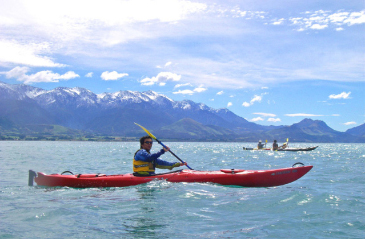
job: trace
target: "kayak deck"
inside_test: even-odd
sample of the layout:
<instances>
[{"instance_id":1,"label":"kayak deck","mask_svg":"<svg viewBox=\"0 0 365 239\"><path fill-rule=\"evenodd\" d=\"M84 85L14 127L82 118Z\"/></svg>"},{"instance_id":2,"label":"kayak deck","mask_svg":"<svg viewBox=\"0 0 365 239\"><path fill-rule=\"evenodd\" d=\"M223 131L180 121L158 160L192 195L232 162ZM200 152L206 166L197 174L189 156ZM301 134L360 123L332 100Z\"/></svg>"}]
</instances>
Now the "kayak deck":
<instances>
[{"instance_id":1,"label":"kayak deck","mask_svg":"<svg viewBox=\"0 0 365 239\"><path fill-rule=\"evenodd\" d=\"M29 174L29 185L31 185L31 174L38 186L59 187L90 188L88 187L124 187L137 185L147 183L153 180L165 180L171 182L204 183L214 183L224 185L232 185L246 187L271 187L278 186L290 183L304 176L307 172L311 170L313 166L304 166L300 167L295 167L278 169L262 170L225 169L217 171L207 171L183 170L170 173L153 175L154 176L134 176L132 173L116 175L96 174L86 174L70 175L54 174L48 175L41 172L36 173L30 169Z\"/></svg>"}]
</instances>

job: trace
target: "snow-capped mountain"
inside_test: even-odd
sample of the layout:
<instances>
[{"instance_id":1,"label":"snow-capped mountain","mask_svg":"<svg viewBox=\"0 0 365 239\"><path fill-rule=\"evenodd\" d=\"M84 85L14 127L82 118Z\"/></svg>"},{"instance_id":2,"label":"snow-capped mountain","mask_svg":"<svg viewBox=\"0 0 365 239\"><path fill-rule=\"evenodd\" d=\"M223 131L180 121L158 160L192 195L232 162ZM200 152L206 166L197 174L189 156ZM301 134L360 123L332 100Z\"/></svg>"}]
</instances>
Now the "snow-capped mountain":
<instances>
[{"instance_id":1,"label":"snow-capped mountain","mask_svg":"<svg viewBox=\"0 0 365 239\"><path fill-rule=\"evenodd\" d=\"M127 91L120 91L112 93L106 93L96 94L84 88L76 87L72 88L60 87L48 91L43 89L22 84L14 85L7 84L0 82L0 94L3 99L10 99L23 100L27 98L34 100L43 107L47 108L52 107L53 104L61 104L65 106L73 106L74 108L87 107L100 107L105 109L118 107L129 104L140 103L148 103L157 106L179 108L185 110L195 110L199 109L201 110L216 111L204 104L198 104L191 101L181 101L183 102L174 101L166 96L152 91L141 92Z\"/></svg>"},{"instance_id":2,"label":"snow-capped mountain","mask_svg":"<svg viewBox=\"0 0 365 239\"><path fill-rule=\"evenodd\" d=\"M179 101L175 101L164 95L151 91L144 92L124 91L109 93L96 94L86 89L77 87L73 88L59 87L52 90L45 90L35 87L21 84L17 85L12 85L0 82L0 89L1 99L6 100L14 100L26 102L31 102L34 107L38 107L47 111L52 117L56 123L73 128L87 130L94 130L96 128L103 128L103 132L111 131L107 128L122 132L131 127L130 123L146 121L146 126L159 127L173 123L184 118L190 118L203 124L229 128L234 128L238 126L245 128L255 126L255 128L260 127L264 127L249 122L226 109L214 109L204 104L194 102L189 100Z\"/></svg>"},{"instance_id":3,"label":"snow-capped mountain","mask_svg":"<svg viewBox=\"0 0 365 239\"><path fill-rule=\"evenodd\" d=\"M22 99L29 98L33 98L39 95L44 93L46 91L40 88L38 88L22 84L16 85L7 84L2 82L0 82L0 98L5 99L24 100Z\"/></svg>"}]
</instances>

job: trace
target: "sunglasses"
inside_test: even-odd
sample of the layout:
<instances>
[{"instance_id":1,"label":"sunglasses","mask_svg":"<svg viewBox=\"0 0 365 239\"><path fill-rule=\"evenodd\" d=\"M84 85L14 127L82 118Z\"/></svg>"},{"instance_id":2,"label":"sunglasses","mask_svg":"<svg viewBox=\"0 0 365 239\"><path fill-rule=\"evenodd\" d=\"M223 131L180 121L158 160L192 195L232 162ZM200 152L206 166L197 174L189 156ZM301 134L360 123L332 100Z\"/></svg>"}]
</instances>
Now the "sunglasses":
<instances>
[{"instance_id":1,"label":"sunglasses","mask_svg":"<svg viewBox=\"0 0 365 239\"><path fill-rule=\"evenodd\" d=\"M143 143L148 144L153 144L153 141L146 141Z\"/></svg>"}]
</instances>

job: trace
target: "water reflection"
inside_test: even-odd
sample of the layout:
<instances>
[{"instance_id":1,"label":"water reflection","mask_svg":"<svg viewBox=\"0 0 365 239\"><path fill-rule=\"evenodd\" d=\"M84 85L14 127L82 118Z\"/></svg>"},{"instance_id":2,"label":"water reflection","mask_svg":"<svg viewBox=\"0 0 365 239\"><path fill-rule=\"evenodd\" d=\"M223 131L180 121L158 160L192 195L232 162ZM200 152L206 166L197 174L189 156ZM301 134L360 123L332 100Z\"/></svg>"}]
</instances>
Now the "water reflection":
<instances>
[{"instance_id":1,"label":"water reflection","mask_svg":"<svg viewBox=\"0 0 365 239\"><path fill-rule=\"evenodd\" d=\"M159 193L169 187L170 183L162 180L154 181L147 184L136 186L136 196L138 203L134 204L135 208L134 209L135 212L134 217L130 217L122 222L123 227L125 228L126 232L135 238L156 238L161 236L161 231L168 227L168 223L166 223L165 219L161 217L161 210L163 210L163 205L161 205L159 198Z\"/></svg>"}]
</instances>

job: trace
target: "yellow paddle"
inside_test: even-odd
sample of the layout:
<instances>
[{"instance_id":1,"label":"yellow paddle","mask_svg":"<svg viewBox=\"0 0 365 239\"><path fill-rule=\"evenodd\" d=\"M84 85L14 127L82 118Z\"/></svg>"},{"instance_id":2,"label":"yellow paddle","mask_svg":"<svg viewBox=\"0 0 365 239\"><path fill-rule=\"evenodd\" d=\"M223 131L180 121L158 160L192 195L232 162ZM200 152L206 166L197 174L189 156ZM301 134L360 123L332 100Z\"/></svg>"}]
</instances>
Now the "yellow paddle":
<instances>
[{"instance_id":1,"label":"yellow paddle","mask_svg":"<svg viewBox=\"0 0 365 239\"><path fill-rule=\"evenodd\" d=\"M161 145L165 148L167 148L167 146L166 146L160 141L151 133L145 128L142 126L136 123L134 123L143 129L150 137L154 139ZM186 163L183 160L182 160L170 150L168 151L180 161L183 163ZM187 165L187 164L186 165L189 169L194 170Z\"/></svg>"}]
</instances>

